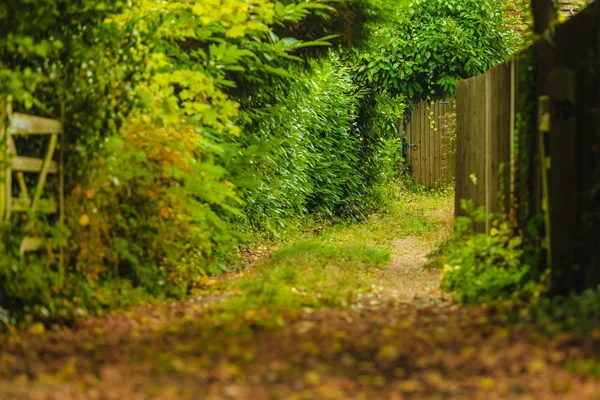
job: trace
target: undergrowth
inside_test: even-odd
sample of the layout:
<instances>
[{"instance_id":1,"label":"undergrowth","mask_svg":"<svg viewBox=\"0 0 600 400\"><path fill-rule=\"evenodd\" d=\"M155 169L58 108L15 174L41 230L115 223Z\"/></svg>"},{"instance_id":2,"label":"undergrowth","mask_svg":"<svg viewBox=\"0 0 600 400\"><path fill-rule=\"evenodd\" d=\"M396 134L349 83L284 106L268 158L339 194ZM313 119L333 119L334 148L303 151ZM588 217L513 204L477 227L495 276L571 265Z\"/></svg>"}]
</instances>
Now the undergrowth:
<instances>
[{"instance_id":1,"label":"undergrowth","mask_svg":"<svg viewBox=\"0 0 600 400\"><path fill-rule=\"evenodd\" d=\"M467 216L457 217L455 221L455 230L449 242L443 247L441 259L444 265L441 276L441 288L447 291L455 292L454 300L460 303L479 303L517 296L521 296L531 289L530 282L535 279L532 267L523 262L524 253L522 237L514 234L508 223L487 213L481 208L475 209L470 201L461 200L461 206L466 212ZM491 227L489 234L477 232L478 226L489 221Z\"/></svg>"},{"instance_id":2,"label":"undergrowth","mask_svg":"<svg viewBox=\"0 0 600 400\"><path fill-rule=\"evenodd\" d=\"M451 191L428 192L418 191L399 180L384 188L385 207L364 221L353 223L341 223L329 225L295 237L289 237L274 254L254 267L239 281L232 286L235 295L219 305L215 311L220 321L229 321L238 318L246 318L259 325L269 326L283 323L282 314L286 312L327 307L348 307L361 295L370 292L373 274L390 260L393 241L402 237L414 235L425 237L442 227L427 217L427 213L437 209L452 195Z\"/></svg>"}]
</instances>

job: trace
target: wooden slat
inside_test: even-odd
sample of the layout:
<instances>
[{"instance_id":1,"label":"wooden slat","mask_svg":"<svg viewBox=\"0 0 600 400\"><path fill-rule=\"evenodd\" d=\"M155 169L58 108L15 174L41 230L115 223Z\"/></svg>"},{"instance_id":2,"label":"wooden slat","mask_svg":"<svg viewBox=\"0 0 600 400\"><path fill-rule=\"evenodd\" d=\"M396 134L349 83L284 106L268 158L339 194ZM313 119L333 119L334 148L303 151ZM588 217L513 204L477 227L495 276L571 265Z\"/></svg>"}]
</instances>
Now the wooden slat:
<instances>
[{"instance_id":1,"label":"wooden slat","mask_svg":"<svg viewBox=\"0 0 600 400\"><path fill-rule=\"evenodd\" d=\"M25 237L21 243L19 252L22 256L25 252L38 250L42 248L44 244L44 240L42 238L36 237Z\"/></svg>"},{"instance_id":2,"label":"wooden slat","mask_svg":"<svg viewBox=\"0 0 600 400\"><path fill-rule=\"evenodd\" d=\"M5 150L0 145L0 222L4 221L3 220L6 209L6 186L5 177L6 172L2 166L7 156ZM4 97L0 97L0 142L2 142L7 132L7 130L4 124L6 119L7 107L6 100Z\"/></svg>"},{"instance_id":3,"label":"wooden slat","mask_svg":"<svg viewBox=\"0 0 600 400\"><path fill-rule=\"evenodd\" d=\"M426 122L425 129L423 133L427 149L425 160L426 164L426 188L429 189L432 187L432 167L431 160L432 162L431 133L431 125L432 121L431 112L431 106L429 101L426 106Z\"/></svg>"},{"instance_id":4,"label":"wooden slat","mask_svg":"<svg viewBox=\"0 0 600 400\"><path fill-rule=\"evenodd\" d=\"M465 106L467 101L469 80L465 80L456 82L456 110L457 114L456 129L456 150L455 173L455 216L460 216L465 214L460 207L460 200L464 198L464 187L465 183L464 164L465 150L463 147L464 129L465 129L463 121L464 116L467 111Z\"/></svg>"},{"instance_id":5,"label":"wooden slat","mask_svg":"<svg viewBox=\"0 0 600 400\"><path fill-rule=\"evenodd\" d=\"M454 171L448 171L454 168L454 148L451 148L447 135L447 130L444 126L445 121L443 117L448 107L444 102L439 101L433 104L426 102L421 102L417 104L406 130L408 143L416 146L410 147L408 152L409 156L408 161L412 167L412 172L416 182L422 185L428 190L453 181Z\"/></svg>"},{"instance_id":6,"label":"wooden slat","mask_svg":"<svg viewBox=\"0 0 600 400\"><path fill-rule=\"evenodd\" d=\"M12 168L14 171L31 172L40 173L44 164L44 160L36 158L28 157L18 156L12 158ZM58 165L55 161L50 161L48 169L48 173L54 174L58 172Z\"/></svg>"},{"instance_id":7,"label":"wooden slat","mask_svg":"<svg viewBox=\"0 0 600 400\"><path fill-rule=\"evenodd\" d=\"M476 144L474 153L472 153L473 165L473 172L475 172L477 179L477 184L471 184L476 194L477 201L475 205L476 208L482 206L487 208L488 196L488 175L487 167L489 160L489 151L488 147L489 129L488 122L489 114L488 112L489 102L488 84L487 77L482 76L477 78L478 86L477 93L479 98L485 99L481 105L475 108L477 112L476 127L471 133ZM486 223L481 223L476 225L479 232L486 232Z\"/></svg>"},{"instance_id":8,"label":"wooden slat","mask_svg":"<svg viewBox=\"0 0 600 400\"><path fill-rule=\"evenodd\" d=\"M53 214L58 211L58 205L55 199L40 199L37 207L37 211L44 213ZM12 212L25 212L29 211L32 201L31 199L24 199L12 198Z\"/></svg>"},{"instance_id":9,"label":"wooden slat","mask_svg":"<svg viewBox=\"0 0 600 400\"><path fill-rule=\"evenodd\" d=\"M19 113L13 113L10 117L9 132L11 134L59 134L63 132L63 127L61 122L56 120Z\"/></svg>"},{"instance_id":10,"label":"wooden slat","mask_svg":"<svg viewBox=\"0 0 600 400\"><path fill-rule=\"evenodd\" d=\"M421 155L422 151L421 134L421 127L422 115L420 102L416 107L413 117L414 119L414 144L417 145L413 147L414 153L413 175L417 183L422 183L421 178Z\"/></svg>"},{"instance_id":11,"label":"wooden slat","mask_svg":"<svg viewBox=\"0 0 600 400\"><path fill-rule=\"evenodd\" d=\"M441 174L442 183L446 185L450 182L449 173L449 162L448 164L449 156L448 129L446 127L446 112L448 108L445 103L441 109L442 114L440 134L440 146L441 152L440 156Z\"/></svg>"},{"instance_id":12,"label":"wooden slat","mask_svg":"<svg viewBox=\"0 0 600 400\"><path fill-rule=\"evenodd\" d=\"M21 191L25 198L29 198L29 195L28 190L26 184L24 175L22 171L18 171L20 172L17 172L17 180ZM17 155L17 151L15 143L12 136L8 135L7 141L9 154L13 155L13 157Z\"/></svg>"},{"instance_id":13,"label":"wooden slat","mask_svg":"<svg viewBox=\"0 0 600 400\"><path fill-rule=\"evenodd\" d=\"M419 123L420 119L419 114L419 106L417 105L413 114L413 123L412 127L413 147L413 175L418 183L419 175L419 166L420 168L419 159L420 155L419 142Z\"/></svg>"},{"instance_id":14,"label":"wooden slat","mask_svg":"<svg viewBox=\"0 0 600 400\"><path fill-rule=\"evenodd\" d=\"M428 143L426 133L428 129L428 118L427 105L423 101L421 109L421 131L420 129L422 151L421 152L421 169L422 183L427 189L428 181L428 172L427 163L429 151L428 147Z\"/></svg>"},{"instance_id":15,"label":"wooden slat","mask_svg":"<svg viewBox=\"0 0 600 400\"><path fill-rule=\"evenodd\" d=\"M6 162L7 166L5 170L4 183L4 193L2 194L4 198L5 212L5 218L8 220L10 217L11 213L12 185L12 171L10 163Z\"/></svg>"},{"instance_id":16,"label":"wooden slat","mask_svg":"<svg viewBox=\"0 0 600 400\"><path fill-rule=\"evenodd\" d=\"M441 178L441 151L442 153L440 137L442 125L440 119L440 112L442 105L438 101L435 106L435 126L436 128L434 132L435 144L435 186L438 187L440 186Z\"/></svg>"},{"instance_id":17,"label":"wooden slat","mask_svg":"<svg viewBox=\"0 0 600 400\"><path fill-rule=\"evenodd\" d=\"M43 166L41 171L39 177L31 208L34 213L37 209L39 200L41 199L42 193L45 185L48 172L50 167L52 163L51 159L52 159L57 142L58 137L55 133L51 137L47 152L45 157Z\"/></svg>"},{"instance_id":18,"label":"wooden slat","mask_svg":"<svg viewBox=\"0 0 600 400\"><path fill-rule=\"evenodd\" d=\"M412 127L410 119L409 122L406 126L407 154L407 160L408 165L412 165L412 160L413 150L411 146L412 142L412 132L411 134Z\"/></svg>"},{"instance_id":19,"label":"wooden slat","mask_svg":"<svg viewBox=\"0 0 600 400\"><path fill-rule=\"evenodd\" d=\"M498 212L508 210L510 180L509 176L511 161L510 151L511 145L511 125L510 121L511 109L511 64L507 63L499 66L492 71L491 113L492 119L491 145L492 153L492 157L490 165L491 171L490 191L491 195L491 207L490 212Z\"/></svg>"}]
</instances>

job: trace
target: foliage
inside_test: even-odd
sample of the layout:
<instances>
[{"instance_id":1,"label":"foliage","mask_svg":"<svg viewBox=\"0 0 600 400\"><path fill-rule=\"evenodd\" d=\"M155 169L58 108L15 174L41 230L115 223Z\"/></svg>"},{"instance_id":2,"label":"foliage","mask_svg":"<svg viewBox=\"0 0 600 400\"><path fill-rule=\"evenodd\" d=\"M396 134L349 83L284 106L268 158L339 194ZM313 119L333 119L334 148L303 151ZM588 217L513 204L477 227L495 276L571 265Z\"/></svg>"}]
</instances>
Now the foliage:
<instances>
[{"instance_id":1,"label":"foliage","mask_svg":"<svg viewBox=\"0 0 600 400\"><path fill-rule=\"evenodd\" d=\"M277 233L291 220L314 214L321 218L359 218L379 205L378 187L391 179L398 140L390 121L398 117L398 107L368 106L384 118L381 129L359 127L365 92L358 90L342 61L333 53L311 50L326 47L337 29L346 29L341 42L352 43L365 18L357 2L348 1L332 6L317 1L289 2L222 0L167 3L155 0L133 2L11 2L0 7L3 28L1 70L3 95L11 95L16 109L57 117L57 98L66 102L65 150L68 189L66 230L47 229L57 221L34 218L26 227L15 214L3 233L8 258L0 276L0 298L13 311L45 315L60 298L70 304L74 298L93 298L100 288L124 285L160 296L182 296L198 285L204 275L225 271L223 263L239 256L242 244L255 239L255 232ZM45 251L22 258L15 254L20 238L33 226L48 239ZM361 21L348 30L344 18ZM330 24L318 29L311 25L316 19ZM95 313L93 300L81 308ZM325 58L304 64L304 56ZM41 265L30 273L20 266ZM37 19L44 22L34 27L29 21Z\"/></svg>"},{"instance_id":2,"label":"foliage","mask_svg":"<svg viewBox=\"0 0 600 400\"><path fill-rule=\"evenodd\" d=\"M395 94L403 95L414 103L424 99L433 99L446 97L454 94L454 87L457 80L485 72L515 50L516 32L508 26L506 19L506 2L499 0L490 0L482 1L474 0L464 1L460 0L440 1L414 0L409 3L408 10L396 11L397 22L377 27L374 34L377 38L370 51L362 57L362 62L356 67L359 75L359 81L366 85Z\"/></svg>"},{"instance_id":3,"label":"foliage","mask_svg":"<svg viewBox=\"0 0 600 400\"><path fill-rule=\"evenodd\" d=\"M435 231L442 231L446 236L450 230L441 226L427 214L449 201L448 193L417 193L407 189L403 181L396 181L384 187L386 207L368 216L366 220L356 223L334 224L321 227L310 233L308 237L294 237L265 260L260 261L239 280L234 285L238 295L223 302L218 311L230 315L221 317L234 320L251 312L254 323L268 326L277 325L279 317L284 313L306 307L317 309L325 307L344 307L355 303L372 289L369 284L380 270L389 262L394 241L401 237L417 235L428 241L436 239L428 237ZM259 319L258 309L264 317Z\"/></svg>"},{"instance_id":4,"label":"foliage","mask_svg":"<svg viewBox=\"0 0 600 400\"><path fill-rule=\"evenodd\" d=\"M457 217L455 224L456 230L448 246L444 251L444 259L445 265L442 272L441 285L444 290L456 292L455 300L464 303L484 302L501 298L507 298L518 292L531 277L531 267L522 263L523 253L521 236L514 236L506 222L498 219L492 220L492 227L489 234L475 233L475 224L483 222L492 218L481 209L474 210L470 202L463 200L461 206L470 213L468 217Z\"/></svg>"},{"instance_id":5,"label":"foliage","mask_svg":"<svg viewBox=\"0 0 600 400\"><path fill-rule=\"evenodd\" d=\"M593 333L598 335L600 327L600 288L588 289L578 294L573 293L567 296L557 296L552 298L544 297L538 299L527 306L520 314L525 316L524 320L533 321L537 323L545 329L548 334L556 334L562 331L568 331L588 335Z\"/></svg>"},{"instance_id":6,"label":"foliage","mask_svg":"<svg viewBox=\"0 0 600 400\"><path fill-rule=\"evenodd\" d=\"M596 355L600 341L596 332L584 341L572 333L546 337L534 323L509 325L494 318L506 315L492 306L456 307L437 294L420 287L421 296L413 300L403 291L420 278L390 281L389 276L399 265L375 265L391 251L398 251L393 258L400 257L394 238L412 233L396 226L412 226L411 220L439 208L438 195L409 192L397 197L388 214L374 214L369 222L330 227L317 237L295 240L285 245L273 257L238 275L242 280L235 282L235 276L210 279L219 290L200 291L186 301L160 302L75 322L75 330L55 327L47 330L38 322L21 329L12 328L0 339L0 396L52 396L75 393L123 398L160 396L180 398L217 397L260 398L263 392L278 398L391 398L400 396L418 398L445 398L458 391L469 396L509 398L521 395L543 398L588 397L596 392L598 384L592 378L598 370L598 362L584 357ZM405 186L390 188L391 193L403 194ZM87 376L97 370L106 371L94 379ZM434 274L427 274L427 284L434 284ZM453 202L447 196L443 200L445 208ZM451 207L447 207L444 217L451 217ZM414 259L414 254L405 254L406 259Z\"/></svg>"},{"instance_id":7,"label":"foliage","mask_svg":"<svg viewBox=\"0 0 600 400\"><path fill-rule=\"evenodd\" d=\"M236 158L227 160L227 168L235 185L244 189L245 213L252 227L276 233L292 215L316 213L326 217L348 217L359 220L375 203L376 190L393 176L392 168L397 156L397 134L391 122L387 127L385 118L395 120L400 111L388 109L379 112L381 127L372 127L368 130L358 124L365 122L365 116L360 114L365 103L365 95L357 91L347 70L333 53L330 60L311 64L311 69L296 71L300 79L285 88L286 80L266 88L253 95L251 104L242 104L242 129L253 134L240 137L236 144L238 151L230 154L240 154Z\"/></svg>"},{"instance_id":8,"label":"foliage","mask_svg":"<svg viewBox=\"0 0 600 400\"><path fill-rule=\"evenodd\" d=\"M283 248L274 254L272 258L261 266L257 275L240 282L239 287L245 291L245 298L241 301L245 306L267 304L277 309L296 309L302 307L316 307L347 304L357 295L357 291L364 291L368 286L363 276L368 276L367 271L389 260L389 251L380 248L364 246L354 247L332 246L324 245L318 241L305 241Z\"/></svg>"}]
</instances>

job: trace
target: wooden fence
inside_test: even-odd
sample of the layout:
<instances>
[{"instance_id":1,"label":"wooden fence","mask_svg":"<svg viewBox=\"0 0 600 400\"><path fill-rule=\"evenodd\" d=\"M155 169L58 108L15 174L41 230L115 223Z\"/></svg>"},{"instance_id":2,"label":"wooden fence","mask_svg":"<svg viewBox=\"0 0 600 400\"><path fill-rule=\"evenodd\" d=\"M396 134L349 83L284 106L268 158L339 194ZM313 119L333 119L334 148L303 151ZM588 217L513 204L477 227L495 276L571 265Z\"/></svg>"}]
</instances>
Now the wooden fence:
<instances>
[{"instance_id":1,"label":"wooden fence","mask_svg":"<svg viewBox=\"0 0 600 400\"><path fill-rule=\"evenodd\" d=\"M448 101L439 101L433 104L422 102L417 105L406 128L408 147L408 161L412 168L412 173L416 181L427 189L431 189L452 183L454 176L454 139L452 130L448 126L446 119L447 114L452 112L452 103Z\"/></svg>"},{"instance_id":2,"label":"wooden fence","mask_svg":"<svg viewBox=\"0 0 600 400\"><path fill-rule=\"evenodd\" d=\"M468 199L492 212L506 211L516 231L532 236L531 244L545 231L545 240L537 243L545 248L547 264L552 266L552 289L556 294L600 285L600 23L600 2L595 2L566 23L556 26L550 41L541 40L514 60L499 66L484 75L459 82L457 86L457 115L456 214L460 216L459 200ZM500 163L505 165L504 174L497 173ZM532 233L532 227L542 233ZM483 232L489 225L479 227Z\"/></svg>"},{"instance_id":3,"label":"wooden fence","mask_svg":"<svg viewBox=\"0 0 600 400\"><path fill-rule=\"evenodd\" d=\"M58 160L55 162L55 153L63 132L63 123L57 120L19 113L13 113L9 101L7 107L0 101L0 222L11 219L11 215L15 213L28 213L30 218L37 214L58 214L58 222L62 226L64 217L64 180L62 154L62 148L58 153ZM19 251L22 254L26 252L41 249L44 245L44 239L38 232L30 231L29 225L24 227L25 234L22 238ZM22 154L18 149L18 137L28 136L28 141L37 141L39 146L46 146L41 158ZM58 175L58 187L53 190L47 190L48 175ZM13 221L27 224L28 218L18 218ZM8 125L4 126L4 120L8 120ZM45 136L49 139L44 143ZM33 188L27 185L33 183Z\"/></svg>"},{"instance_id":4,"label":"wooden fence","mask_svg":"<svg viewBox=\"0 0 600 400\"><path fill-rule=\"evenodd\" d=\"M457 82L456 91L457 96L456 109L457 116L456 127L456 184L455 188L456 200L455 210L457 215L465 214L460 205L461 199L471 199L475 208L484 207L487 212L498 212L508 209L510 198L510 186L511 146L514 141L514 124L518 90L516 77L518 65L516 61L511 61L495 68L483 75ZM489 221L478 227L483 231L490 230Z\"/></svg>"}]
</instances>

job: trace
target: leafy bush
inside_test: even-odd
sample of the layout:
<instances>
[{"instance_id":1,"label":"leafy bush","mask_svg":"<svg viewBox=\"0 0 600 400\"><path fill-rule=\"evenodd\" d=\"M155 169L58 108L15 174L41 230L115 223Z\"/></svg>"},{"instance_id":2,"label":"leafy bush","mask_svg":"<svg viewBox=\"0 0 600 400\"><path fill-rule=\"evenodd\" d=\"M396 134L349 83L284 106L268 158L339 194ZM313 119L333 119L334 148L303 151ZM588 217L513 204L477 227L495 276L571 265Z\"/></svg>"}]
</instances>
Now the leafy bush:
<instances>
[{"instance_id":1,"label":"leafy bush","mask_svg":"<svg viewBox=\"0 0 600 400\"><path fill-rule=\"evenodd\" d=\"M444 259L445 265L442 271L441 280L442 289L456 292L455 300L466 303L484 302L501 298L508 298L520 289L530 276L531 268L522 263L523 253L521 236L513 236L508 224L497 219L492 221L492 227L489 234L474 233L474 224L483 222L491 217L481 210L472 210L472 205L463 200L462 207L470 211L469 217L456 217L456 229L450 242L444 250Z\"/></svg>"},{"instance_id":2,"label":"leafy bush","mask_svg":"<svg viewBox=\"0 0 600 400\"><path fill-rule=\"evenodd\" d=\"M398 144L395 128L364 130L359 125L365 118L359 114L364 104L365 94L358 92L348 70L333 54L330 59L312 63L310 69L297 70L298 79L287 87L288 80L281 81L276 85L264 88L253 96L250 104L242 104L243 131L250 133L241 137L236 144L238 157L227 160L226 167L234 184L243 189L243 197L246 202L245 215L255 229L277 232L291 216L315 213L324 217L350 217L356 219L369 207L370 192L390 178L393 174L391 167L396 158ZM395 120L400 113L396 110L384 110L377 117Z\"/></svg>"},{"instance_id":3,"label":"leafy bush","mask_svg":"<svg viewBox=\"0 0 600 400\"><path fill-rule=\"evenodd\" d=\"M224 270L222 263L238 255L241 243L257 230L276 232L291 218L313 214L325 217L357 217L376 204L377 185L389 178L397 147L396 132L387 122L398 117L393 107L370 108L386 121L385 129L364 129L361 125L364 95L353 83L350 72L336 56L302 65L303 57L328 55L325 50L311 51L330 43L315 34L328 33L343 25L338 17L322 28L302 27L303 20L326 20L334 8L316 1L279 3L267 0L210 0L199 2L168 2L149 0L134 2L52 2L42 1L12 2L0 6L2 49L0 76L3 95L13 95L15 109L58 117L56 98L66 101L65 147L68 189L66 230L49 229L57 222L34 217L26 229L42 234L47 240L45 251L20 257L16 250L26 227L16 214L2 232L4 260L0 267L0 300L12 312L33 312L41 316L58 312L66 304L92 312L104 308L104 292L137 293L137 289L157 295L179 296L188 292L203 276ZM337 8L358 19L365 18L350 0ZM34 27L29 22L38 18L40 24Z\"/></svg>"},{"instance_id":4,"label":"leafy bush","mask_svg":"<svg viewBox=\"0 0 600 400\"><path fill-rule=\"evenodd\" d=\"M404 95L414 103L427 98L441 98L453 94L456 80L483 73L516 49L518 34L507 21L507 2L503 0L411 0L406 8L405 4L396 9L395 22L387 23L375 28L373 35L377 38L368 53L363 56L362 62L356 67L361 79L365 84L397 94Z\"/></svg>"}]
</instances>

